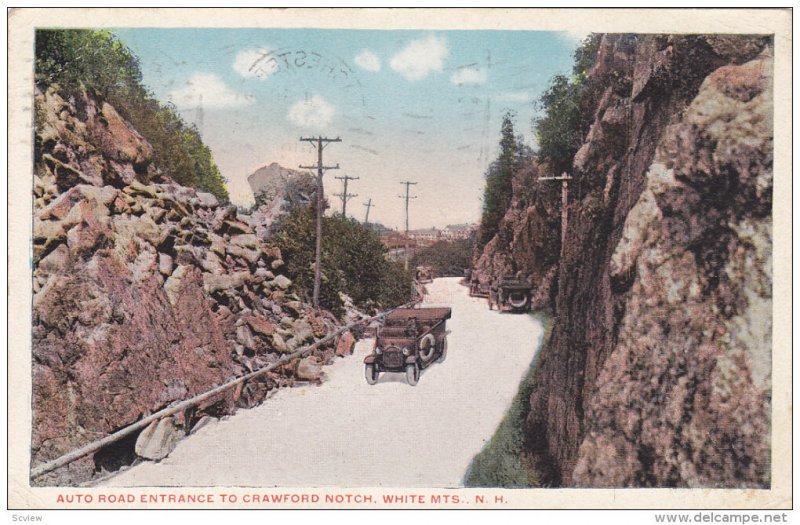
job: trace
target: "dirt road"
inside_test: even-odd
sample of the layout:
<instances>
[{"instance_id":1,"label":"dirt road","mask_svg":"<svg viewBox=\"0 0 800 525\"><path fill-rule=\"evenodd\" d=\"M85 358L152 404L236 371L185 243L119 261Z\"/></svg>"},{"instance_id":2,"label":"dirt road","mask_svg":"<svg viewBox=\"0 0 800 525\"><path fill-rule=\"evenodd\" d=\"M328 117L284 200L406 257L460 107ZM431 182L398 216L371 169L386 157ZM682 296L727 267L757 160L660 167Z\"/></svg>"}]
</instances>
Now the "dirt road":
<instances>
[{"instance_id":1,"label":"dirt road","mask_svg":"<svg viewBox=\"0 0 800 525\"><path fill-rule=\"evenodd\" d=\"M539 346L543 327L529 315L502 314L489 310L484 299L470 298L456 278L445 278L427 285L426 305L451 305L453 312L447 326L450 331L447 360L424 371L416 388L406 384L403 374L382 374L378 385L370 386L365 382L362 360L372 347L373 339L358 342L354 355L325 368L328 379L323 385L280 390L262 405L207 426L181 442L171 454L159 463L142 463L104 482L110 486L140 486L429 487L458 487L473 456L478 453L497 428Z\"/></svg>"}]
</instances>

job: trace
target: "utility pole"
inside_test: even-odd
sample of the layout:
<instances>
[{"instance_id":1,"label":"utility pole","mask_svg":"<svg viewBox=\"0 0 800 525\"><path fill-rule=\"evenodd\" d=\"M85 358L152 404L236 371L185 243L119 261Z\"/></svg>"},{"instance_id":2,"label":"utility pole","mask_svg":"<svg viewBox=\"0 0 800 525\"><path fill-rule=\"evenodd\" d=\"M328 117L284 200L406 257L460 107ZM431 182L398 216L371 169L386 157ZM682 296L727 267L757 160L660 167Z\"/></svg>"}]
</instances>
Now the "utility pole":
<instances>
[{"instance_id":1,"label":"utility pole","mask_svg":"<svg viewBox=\"0 0 800 525\"><path fill-rule=\"evenodd\" d=\"M543 181L562 181L562 206L561 229L561 253L563 253L566 242L566 237L568 218L568 181L573 179L567 173L563 173L561 176L555 177L539 177L538 180Z\"/></svg>"},{"instance_id":2,"label":"utility pole","mask_svg":"<svg viewBox=\"0 0 800 525\"><path fill-rule=\"evenodd\" d=\"M342 201L342 215L346 217L346 205L348 200L353 197L357 197L357 194L351 194L347 192L348 180L358 180L360 177L351 177L346 175L343 177L334 177L337 179L343 181L343 193L336 194L334 195L339 196Z\"/></svg>"},{"instance_id":3,"label":"utility pole","mask_svg":"<svg viewBox=\"0 0 800 525\"><path fill-rule=\"evenodd\" d=\"M338 163L334 166L325 166L323 163L323 150L325 146L332 142L341 142L340 138L331 139L319 136L317 137L301 137L300 140L314 144L317 150L318 158L316 165L308 166L298 166L302 169L317 169L316 210L316 228L315 251L315 269L313 295L313 308L319 308L319 295L321 279L321 252L322 222L324 198L323 176L324 170L331 169L339 169Z\"/></svg>"},{"instance_id":4,"label":"utility pole","mask_svg":"<svg viewBox=\"0 0 800 525\"><path fill-rule=\"evenodd\" d=\"M404 264L405 270L408 270L409 262L409 213L409 200L418 198L416 196L410 197L410 185L417 185L417 182L405 181L400 183L406 185L406 191L404 197L402 194L399 198L405 198L405 262Z\"/></svg>"},{"instance_id":5,"label":"utility pole","mask_svg":"<svg viewBox=\"0 0 800 525\"><path fill-rule=\"evenodd\" d=\"M371 202L371 198L370 198L368 203L364 203L364 207L365 205L367 209L366 214L364 222L365 225L369 225L369 216L370 208L376 206Z\"/></svg>"}]
</instances>

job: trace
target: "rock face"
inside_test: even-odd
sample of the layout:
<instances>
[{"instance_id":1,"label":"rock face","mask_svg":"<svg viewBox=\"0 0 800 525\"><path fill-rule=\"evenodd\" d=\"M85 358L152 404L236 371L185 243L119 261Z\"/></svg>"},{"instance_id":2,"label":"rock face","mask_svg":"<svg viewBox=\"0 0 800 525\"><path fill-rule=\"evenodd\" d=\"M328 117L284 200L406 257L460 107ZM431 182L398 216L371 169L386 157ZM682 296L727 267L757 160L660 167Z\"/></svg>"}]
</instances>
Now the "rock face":
<instances>
[{"instance_id":1,"label":"rock face","mask_svg":"<svg viewBox=\"0 0 800 525\"><path fill-rule=\"evenodd\" d=\"M667 129L655 159L665 164L652 164L646 178L646 186L626 221L622 238L611 257L610 272L612 286L627 287L617 341L597 380L598 390L588 404L586 436L581 444L573 480L575 484L615 486L627 485L710 486L769 486L772 304L771 250L772 156L772 57L765 55L744 64L722 67L709 76L679 123Z\"/></svg>"},{"instance_id":2,"label":"rock face","mask_svg":"<svg viewBox=\"0 0 800 525\"><path fill-rule=\"evenodd\" d=\"M257 170L248 177L248 182L254 194L256 205L252 215L254 222L257 226L257 231L261 237L266 239L271 233L279 218L297 208L311 204L316 193L316 185L314 177L305 172L285 168L276 163L272 163Z\"/></svg>"},{"instance_id":3,"label":"rock face","mask_svg":"<svg viewBox=\"0 0 800 525\"><path fill-rule=\"evenodd\" d=\"M298 348L300 343L322 336L335 325L331 316L317 316L292 293L290 280L278 273L283 264L279 250L258 238L249 223L239 218L234 207L221 206L214 196L172 183L151 163L152 147L109 105L84 94L77 100L63 100L55 88L36 94L36 142L34 184L33 265L33 409L32 464L38 465L115 431L177 401L202 392L242 374L274 362L286 350L286 338ZM176 415L175 424L188 429L203 416L220 416L261 401L271 387L293 381L296 366L289 366L201 404L192 413ZM100 464L85 460L34 481L44 484L72 484L89 478ZM329 362L335 350L328 348L318 352L319 363ZM302 342L293 336L295 323L304 329ZM278 334L281 321L289 322Z\"/></svg>"},{"instance_id":4,"label":"rock face","mask_svg":"<svg viewBox=\"0 0 800 525\"><path fill-rule=\"evenodd\" d=\"M558 226L557 212L542 204L548 192L524 174L517 174L518 194L498 235L477 259L487 271L521 270L549 289L536 295L540 305L550 296L555 322L536 374L525 430L528 450L536 455L553 484L568 486L769 486L770 431L772 111L770 46L765 38L744 36L607 35L602 38L588 84L596 100L594 121L573 162L567 242L554 259L537 251L559 245L551 239ZM542 282L551 271L556 280Z\"/></svg>"}]
</instances>

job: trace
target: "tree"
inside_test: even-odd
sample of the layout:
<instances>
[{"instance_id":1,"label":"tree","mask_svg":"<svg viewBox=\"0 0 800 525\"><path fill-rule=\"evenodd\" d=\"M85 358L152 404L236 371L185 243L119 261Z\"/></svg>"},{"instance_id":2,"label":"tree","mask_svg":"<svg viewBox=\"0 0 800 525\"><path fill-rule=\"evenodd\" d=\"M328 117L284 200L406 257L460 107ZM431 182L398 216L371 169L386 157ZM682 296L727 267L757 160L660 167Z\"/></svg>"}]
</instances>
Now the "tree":
<instances>
[{"instance_id":1,"label":"tree","mask_svg":"<svg viewBox=\"0 0 800 525\"><path fill-rule=\"evenodd\" d=\"M322 256L322 282L319 304L337 314L341 314L342 303L339 293L344 292L352 299L355 305L365 309L382 309L403 304L412 297L412 276L398 263L387 259L386 250L376 232L354 220L337 214L331 217L323 217ZM272 240L280 249L287 266L288 274L295 284L306 296L310 296L314 280L314 263L315 215L313 206L295 209L284 219L281 227Z\"/></svg>"},{"instance_id":2,"label":"tree","mask_svg":"<svg viewBox=\"0 0 800 525\"><path fill-rule=\"evenodd\" d=\"M557 75L552 79L550 85L535 105L542 115L534 120L534 130L539 146L538 155L541 160L550 164L552 173L560 173L570 170L573 159L579 148L591 122L592 113L590 105L592 97L588 94L588 72L594 60L599 42L599 35L591 35L577 48L574 54L575 61L571 76Z\"/></svg>"},{"instance_id":3,"label":"tree","mask_svg":"<svg viewBox=\"0 0 800 525\"><path fill-rule=\"evenodd\" d=\"M153 147L155 165L178 183L212 193L223 202L229 201L224 179L214 161L211 151L202 141L196 128L185 123L171 104L162 104L144 87L138 57L109 31L77 29L49 29L36 31L35 54L35 82L44 89L56 83L66 97L76 95L84 89L101 100L107 101L116 108Z\"/></svg>"},{"instance_id":4,"label":"tree","mask_svg":"<svg viewBox=\"0 0 800 525\"><path fill-rule=\"evenodd\" d=\"M479 249L489 242L498 231L500 222L511 202L512 194L512 182L514 173L519 165L519 144L514 132L513 117L512 113L505 113L501 126L500 151L498 157L489 167L486 174L486 184L484 192L482 216L479 232L478 245Z\"/></svg>"}]
</instances>

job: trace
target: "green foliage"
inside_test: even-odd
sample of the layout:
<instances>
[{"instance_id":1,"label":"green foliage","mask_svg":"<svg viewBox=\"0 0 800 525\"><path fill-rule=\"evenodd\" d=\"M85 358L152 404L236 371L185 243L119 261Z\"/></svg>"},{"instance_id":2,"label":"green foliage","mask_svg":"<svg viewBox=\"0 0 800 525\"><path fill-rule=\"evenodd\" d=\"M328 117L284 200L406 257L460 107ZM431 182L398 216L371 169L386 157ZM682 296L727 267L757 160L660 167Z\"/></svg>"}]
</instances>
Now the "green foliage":
<instances>
[{"instance_id":1,"label":"green foliage","mask_svg":"<svg viewBox=\"0 0 800 525\"><path fill-rule=\"evenodd\" d=\"M473 459L465 475L464 482L465 487L490 487L523 488L542 486L541 475L536 468L535 459L525 454L525 439L523 430L526 416L530 410L530 399L535 383L535 378L544 348L549 338L552 327L552 315L548 312L540 311L533 314L543 325L543 335L539 345L539 349L529 369L522 380L510 407L491 439L481 451Z\"/></svg>"},{"instance_id":2,"label":"green foliage","mask_svg":"<svg viewBox=\"0 0 800 525\"><path fill-rule=\"evenodd\" d=\"M574 155L578 150L591 122L591 98L588 93L588 72L594 60L599 42L599 35L591 35L578 47L574 54L575 62L571 76L558 75L553 78L549 87L536 104L542 115L534 120L534 129L539 146L538 153L539 158L550 164L554 173L559 174L570 169Z\"/></svg>"},{"instance_id":3,"label":"green foliage","mask_svg":"<svg viewBox=\"0 0 800 525\"><path fill-rule=\"evenodd\" d=\"M484 190L483 207L478 239L479 249L489 242L498 231L500 222L511 202L512 194L512 183L513 175L520 162L520 146L514 134L513 117L510 113L505 113L501 128L500 151L498 158L489 167L486 174L486 185Z\"/></svg>"},{"instance_id":4,"label":"green foliage","mask_svg":"<svg viewBox=\"0 0 800 525\"><path fill-rule=\"evenodd\" d=\"M412 277L401 265L386 258L386 251L378 234L354 220L338 215L323 218L322 253L322 279L319 304L337 314L341 313L342 303L338 293L343 292L352 298L354 304L364 309L381 309L402 304L410 300L412 293ZM309 298L313 292L316 224L314 207L305 207L294 211L284 219L281 228L272 239L280 248L288 270L288 274L295 284Z\"/></svg>"},{"instance_id":5,"label":"green foliage","mask_svg":"<svg viewBox=\"0 0 800 525\"><path fill-rule=\"evenodd\" d=\"M185 123L171 104L162 104L143 86L138 58L110 32L80 29L49 29L36 31L35 82L44 88L56 83L67 97L78 94L82 88L113 105L154 148L154 163L167 175L178 183L212 193L223 202L229 202L224 179L214 161L211 151L202 141L196 128Z\"/></svg>"},{"instance_id":6,"label":"green foliage","mask_svg":"<svg viewBox=\"0 0 800 525\"><path fill-rule=\"evenodd\" d=\"M463 276L463 269L470 268L473 249L475 241L474 236L467 239L450 241L439 241L430 246L415 252L411 260L411 265L415 267L420 266L430 266L438 276Z\"/></svg>"}]
</instances>

